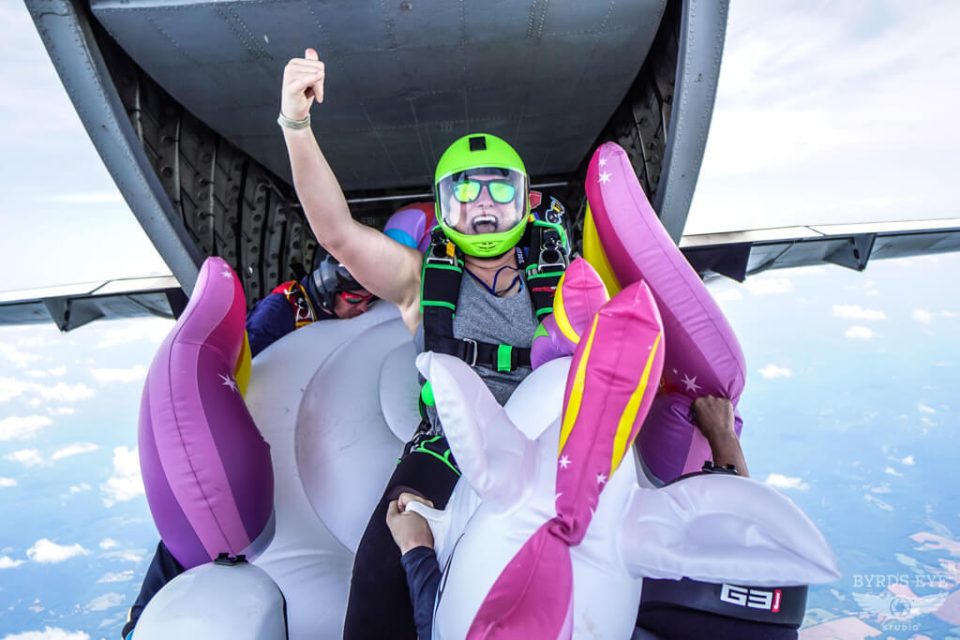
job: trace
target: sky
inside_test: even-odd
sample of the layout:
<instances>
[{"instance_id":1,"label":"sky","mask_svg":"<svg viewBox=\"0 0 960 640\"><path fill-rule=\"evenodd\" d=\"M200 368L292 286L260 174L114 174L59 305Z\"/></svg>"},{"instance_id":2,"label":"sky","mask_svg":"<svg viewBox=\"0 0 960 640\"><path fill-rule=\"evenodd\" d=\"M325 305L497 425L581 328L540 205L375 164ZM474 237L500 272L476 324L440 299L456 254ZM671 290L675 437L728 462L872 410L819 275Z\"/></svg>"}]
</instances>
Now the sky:
<instances>
[{"instance_id":1,"label":"sky","mask_svg":"<svg viewBox=\"0 0 960 640\"><path fill-rule=\"evenodd\" d=\"M934 613L960 585L960 504L951 484L960 416L960 283L960 254L872 262L864 274L832 266L770 272L738 284L719 279L709 284L740 338L749 367L743 440L753 475L790 496L817 522L837 551L845 578L811 593L807 638L960 638L960 632ZM956 217L959 130L952 118L960 106L956 76L960 4L953 2L801 2L733 0L714 121L686 233L802 224ZM116 636L157 539L139 480L136 427L140 388L154 351L172 324L158 318L96 323L62 336L52 325L0 329L0 553L0 640L84 640ZM0 290L169 272L131 215L85 134L21 3L1 3L0 21L7 26L0 65L0 138L7 160L0 175L0 215L5 243L0 255ZM909 578L879 586L878 575ZM891 616L894 604L904 602L908 613Z\"/></svg>"}]
</instances>

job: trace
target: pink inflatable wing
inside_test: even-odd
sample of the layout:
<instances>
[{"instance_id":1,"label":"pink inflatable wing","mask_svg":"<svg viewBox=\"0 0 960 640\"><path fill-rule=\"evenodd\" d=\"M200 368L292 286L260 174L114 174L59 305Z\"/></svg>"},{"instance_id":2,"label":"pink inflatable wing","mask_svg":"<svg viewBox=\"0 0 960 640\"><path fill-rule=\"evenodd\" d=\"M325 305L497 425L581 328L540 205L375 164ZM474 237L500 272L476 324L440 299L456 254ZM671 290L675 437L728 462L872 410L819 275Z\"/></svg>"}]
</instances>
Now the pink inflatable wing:
<instances>
[{"instance_id":1,"label":"pink inflatable wing","mask_svg":"<svg viewBox=\"0 0 960 640\"><path fill-rule=\"evenodd\" d=\"M491 588L474 619L467 637L471 640L487 639L570 638L572 633L573 575L570 547L583 541L605 484L627 454L653 400L664 359L663 329L656 305L646 285L640 281L626 288L595 315L591 326L576 349L567 382L558 453L556 491L556 516L542 525L513 558Z\"/></svg>"},{"instance_id":2,"label":"pink inflatable wing","mask_svg":"<svg viewBox=\"0 0 960 640\"><path fill-rule=\"evenodd\" d=\"M727 398L736 404L745 385L745 363L741 349L732 329L699 277L665 231L638 182L626 152L615 143L605 143L595 153L590 163L586 180L586 191L603 248L618 280L625 285L642 279L649 285L662 313L666 343L663 390L693 399L708 394ZM659 402L650 417L650 429L645 429L640 439L641 453L650 470L667 482L686 471L698 470L709 454L709 448L692 423L688 412L677 421L677 411L668 403Z\"/></svg>"},{"instance_id":3,"label":"pink inflatable wing","mask_svg":"<svg viewBox=\"0 0 960 640\"><path fill-rule=\"evenodd\" d=\"M559 283L554 297L553 312L546 316L535 334L531 350L531 362L534 369L555 358L572 355L583 334L589 329L595 314L609 299L605 286L594 268L584 259L578 258L569 265Z\"/></svg>"},{"instance_id":4,"label":"pink inflatable wing","mask_svg":"<svg viewBox=\"0 0 960 640\"><path fill-rule=\"evenodd\" d=\"M422 202L411 204L395 212L388 220L384 228L384 233L393 239L400 243L423 252L428 249L430 242L430 233L435 224L435 207L433 202Z\"/></svg>"},{"instance_id":5,"label":"pink inflatable wing","mask_svg":"<svg viewBox=\"0 0 960 640\"><path fill-rule=\"evenodd\" d=\"M269 448L257 429L232 376L244 341L245 301L241 284L228 264L220 258L209 258L202 265L195 289L186 310L159 349L149 369L142 398L139 423L139 454L148 503L163 541L180 563L188 569L216 558L220 554L256 556L272 538L273 476Z\"/></svg>"}]
</instances>

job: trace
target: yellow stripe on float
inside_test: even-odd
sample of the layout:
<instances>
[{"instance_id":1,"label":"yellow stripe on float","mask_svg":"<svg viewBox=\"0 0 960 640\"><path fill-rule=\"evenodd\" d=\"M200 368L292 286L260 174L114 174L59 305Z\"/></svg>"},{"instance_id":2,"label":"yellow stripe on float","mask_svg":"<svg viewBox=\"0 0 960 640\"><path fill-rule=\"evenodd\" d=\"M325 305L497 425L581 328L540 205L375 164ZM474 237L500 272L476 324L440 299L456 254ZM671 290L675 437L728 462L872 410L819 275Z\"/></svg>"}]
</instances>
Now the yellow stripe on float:
<instances>
[{"instance_id":1,"label":"yellow stripe on float","mask_svg":"<svg viewBox=\"0 0 960 640\"><path fill-rule=\"evenodd\" d=\"M605 285L610 298L614 297L622 288L612 269L601 242L589 204L586 210L583 233L583 256L595 269Z\"/></svg>"},{"instance_id":2,"label":"yellow stripe on float","mask_svg":"<svg viewBox=\"0 0 960 640\"><path fill-rule=\"evenodd\" d=\"M558 328L564 336L574 344L579 344L580 337L574 329L571 324L565 310L563 296L563 286L566 276L566 272L561 278L558 284L555 296L553 312L555 321Z\"/></svg>"},{"instance_id":3,"label":"yellow stripe on float","mask_svg":"<svg viewBox=\"0 0 960 640\"><path fill-rule=\"evenodd\" d=\"M564 413L558 453L562 452L577 420L583 398L586 370L600 315L595 315L593 323L582 356L578 365L567 406Z\"/></svg>"},{"instance_id":4,"label":"yellow stripe on float","mask_svg":"<svg viewBox=\"0 0 960 640\"><path fill-rule=\"evenodd\" d=\"M651 349L640 380L637 387L631 395L619 420L614 442L611 466L609 475L613 474L621 462L629 445L628 439L631 432L644 394L648 385L653 363L659 348L662 335L662 330L656 337Z\"/></svg>"}]
</instances>

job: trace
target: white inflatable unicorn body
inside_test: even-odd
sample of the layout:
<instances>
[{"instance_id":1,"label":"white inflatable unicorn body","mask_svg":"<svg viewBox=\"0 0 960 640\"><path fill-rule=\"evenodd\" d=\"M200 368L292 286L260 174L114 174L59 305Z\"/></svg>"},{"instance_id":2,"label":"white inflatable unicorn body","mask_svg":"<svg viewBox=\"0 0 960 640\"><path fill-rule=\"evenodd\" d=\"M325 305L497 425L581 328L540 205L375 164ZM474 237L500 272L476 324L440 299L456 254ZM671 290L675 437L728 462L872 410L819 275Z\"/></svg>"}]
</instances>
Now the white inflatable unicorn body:
<instances>
[{"instance_id":1,"label":"white inflatable unicorn body","mask_svg":"<svg viewBox=\"0 0 960 640\"><path fill-rule=\"evenodd\" d=\"M214 537L204 537L203 553L241 553L265 526L276 527L271 543L254 562L277 584L286 600L286 628L292 640L340 638L354 552L401 449L419 421L416 367L432 384L443 426L463 476L443 513L412 504L430 522L444 575L434 617L434 638L630 638L645 577L786 586L830 581L837 577L835 558L820 533L794 504L774 490L748 479L724 475L698 475L653 488L703 464L704 444L683 409L695 396L709 393L735 399L744 385L742 354L720 311L655 219L622 150L604 145L592 162L587 187L609 255L596 261L622 290L610 303L592 268L571 264L554 306L554 331L538 339L550 359L525 379L502 408L468 365L443 355L417 354L397 311L384 303L350 321L329 320L295 331L261 353L253 363L245 402L238 393L223 400L247 411L270 447L274 481L273 504L255 504L262 519L231 548L219 549ZM143 614L136 637L171 637L173 619L243 615L240 580L197 580L209 563L187 572L163 588L163 615ZM218 519L204 503L179 501L159 516L177 515L177 533L192 543L200 525ZM217 354L218 367L230 373L242 339L230 310L231 328ZM184 483L162 459L153 469L157 491ZM155 441L189 432L159 411ZM635 463L633 442L639 433L645 463L656 461L655 483ZM203 637L245 640L236 629L207 624ZM202 585L216 583L224 590L217 601L196 596ZM232 514L247 494L239 491L226 504ZM217 390L231 379L228 373L215 380ZM213 277L211 291L229 281ZM693 393L675 401L684 385ZM631 222L639 210L644 229ZM637 276L637 265L656 267ZM259 586L260 575L242 570ZM654 399L662 375L664 391Z\"/></svg>"}]
</instances>

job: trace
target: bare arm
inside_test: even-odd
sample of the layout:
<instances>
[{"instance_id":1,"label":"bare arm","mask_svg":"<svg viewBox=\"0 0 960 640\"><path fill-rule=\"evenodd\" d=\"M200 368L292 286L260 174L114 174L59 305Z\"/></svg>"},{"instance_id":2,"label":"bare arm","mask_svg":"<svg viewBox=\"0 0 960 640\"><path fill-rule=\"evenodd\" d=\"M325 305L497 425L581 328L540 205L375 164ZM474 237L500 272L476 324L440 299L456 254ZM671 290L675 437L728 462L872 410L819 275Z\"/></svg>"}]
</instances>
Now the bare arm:
<instances>
[{"instance_id":1,"label":"bare arm","mask_svg":"<svg viewBox=\"0 0 960 640\"><path fill-rule=\"evenodd\" d=\"M743 452L734 429L734 416L732 403L728 400L711 396L705 396L695 400L692 406L697 426L709 442L714 465L721 467L727 465L734 465L739 475L749 478L749 473Z\"/></svg>"},{"instance_id":2,"label":"bare arm","mask_svg":"<svg viewBox=\"0 0 960 640\"><path fill-rule=\"evenodd\" d=\"M352 217L339 183L324 156L311 129L307 127L299 130L283 128L296 191L309 223L320 244L345 266L367 290L399 307L405 323L412 332L420 322L419 299L421 256L417 251L399 244L380 232L357 222ZM281 111L288 118L300 120L306 117L314 100L323 102L324 66L313 49L307 49L304 59L295 58L288 63L284 71Z\"/></svg>"}]
</instances>

